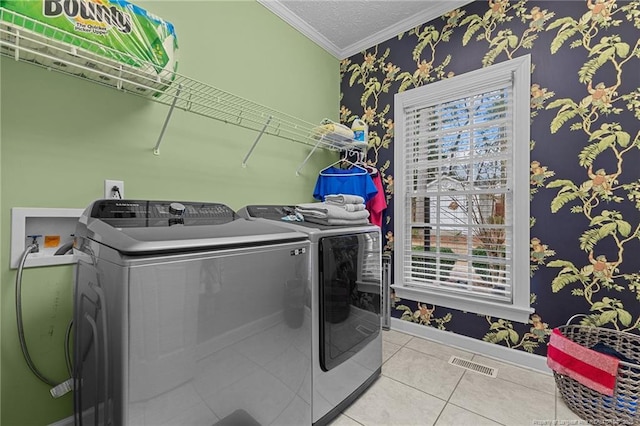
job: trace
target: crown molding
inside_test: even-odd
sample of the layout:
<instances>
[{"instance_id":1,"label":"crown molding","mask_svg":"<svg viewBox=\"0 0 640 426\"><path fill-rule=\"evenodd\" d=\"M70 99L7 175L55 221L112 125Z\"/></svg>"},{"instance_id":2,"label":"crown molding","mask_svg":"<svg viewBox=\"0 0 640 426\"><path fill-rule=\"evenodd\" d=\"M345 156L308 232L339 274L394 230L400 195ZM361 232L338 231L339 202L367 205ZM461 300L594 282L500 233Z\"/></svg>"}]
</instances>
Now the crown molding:
<instances>
[{"instance_id":1,"label":"crown molding","mask_svg":"<svg viewBox=\"0 0 640 426\"><path fill-rule=\"evenodd\" d=\"M385 29L377 32L356 43L350 45L343 48L337 46L308 24L297 15L293 13L278 0L256 0L262 5L304 35L338 59L344 59L392 38L405 31L428 22L441 16L445 13L472 2L474 0L444 0L436 2L427 10L421 13L416 14Z\"/></svg>"},{"instance_id":2,"label":"crown molding","mask_svg":"<svg viewBox=\"0 0 640 426\"><path fill-rule=\"evenodd\" d=\"M438 18L444 14L472 2L474 0L446 0L438 2L425 11L416 14L385 29L377 32L365 38L358 42L341 49L339 59L343 59L361 52L376 45L395 37L401 33Z\"/></svg>"},{"instance_id":3,"label":"crown molding","mask_svg":"<svg viewBox=\"0 0 640 426\"><path fill-rule=\"evenodd\" d=\"M314 28L309 25L297 15L292 12L279 1L277 0L257 0L257 2L285 21L295 29L304 35L331 54L341 60L341 49L325 37Z\"/></svg>"}]
</instances>

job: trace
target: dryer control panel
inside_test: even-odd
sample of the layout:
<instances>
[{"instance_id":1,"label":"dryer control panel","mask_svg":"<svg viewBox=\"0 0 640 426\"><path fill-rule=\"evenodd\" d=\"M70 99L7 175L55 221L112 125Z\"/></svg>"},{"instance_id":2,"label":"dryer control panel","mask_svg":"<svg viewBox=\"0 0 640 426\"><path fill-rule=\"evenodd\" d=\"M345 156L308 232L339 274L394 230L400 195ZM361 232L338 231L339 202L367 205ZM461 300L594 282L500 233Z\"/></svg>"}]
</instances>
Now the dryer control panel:
<instances>
[{"instance_id":1,"label":"dryer control panel","mask_svg":"<svg viewBox=\"0 0 640 426\"><path fill-rule=\"evenodd\" d=\"M229 223L239 218L230 207L220 203L188 202L156 201L127 200L119 199L106 199L96 201L93 206L90 217L99 219L116 228L139 227L159 227L177 225L211 225Z\"/></svg>"},{"instance_id":2,"label":"dryer control panel","mask_svg":"<svg viewBox=\"0 0 640 426\"><path fill-rule=\"evenodd\" d=\"M283 216L291 215L295 213L295 206L265 205L248 205L239 211L240 216L245 217L269 219L280 221Z\"/></svg>"}]
</instances>

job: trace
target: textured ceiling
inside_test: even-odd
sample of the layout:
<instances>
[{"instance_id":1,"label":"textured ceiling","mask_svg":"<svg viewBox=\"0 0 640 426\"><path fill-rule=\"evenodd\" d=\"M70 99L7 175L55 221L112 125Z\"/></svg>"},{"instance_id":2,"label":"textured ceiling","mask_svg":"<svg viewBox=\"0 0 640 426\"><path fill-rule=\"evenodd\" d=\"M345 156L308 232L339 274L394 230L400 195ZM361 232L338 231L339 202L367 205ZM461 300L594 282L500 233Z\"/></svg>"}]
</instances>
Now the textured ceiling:
<instances>
[{"instance_id":1,"label":"textured ceiling","mask_svg":"<svg viewBox=\"0 0 640 426\"><path fill-rule=\"evenodd\" d=\"M264 6L339 59L345 58L375 45L409 29L438 17L445 13L472 1L469 0L257 0Z\"/></svg>"}]
</instances>

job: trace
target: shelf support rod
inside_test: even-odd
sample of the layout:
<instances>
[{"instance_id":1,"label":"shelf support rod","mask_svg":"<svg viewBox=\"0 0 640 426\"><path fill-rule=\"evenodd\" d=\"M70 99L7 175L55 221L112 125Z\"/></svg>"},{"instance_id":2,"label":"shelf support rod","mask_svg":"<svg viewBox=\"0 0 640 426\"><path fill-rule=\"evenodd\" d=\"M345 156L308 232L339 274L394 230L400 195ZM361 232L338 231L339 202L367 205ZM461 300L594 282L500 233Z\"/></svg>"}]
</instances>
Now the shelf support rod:
<instances>
[{"instance_id":1,"label":"shelf support rod","mask_svg":"<svg viewBox=\"0 0 640 426\"><path fill-rule=\"evenodd\" d=\"M304 166L322 142L324 138L324 134L322 136L314 146L307 156L304 160L296 170L296 176L300 176L300 171Z\"/></svg>"},{"instance_id":2,"label":"shelf support rod","mask_svg":"<svg viewBox=\"0 0 640 426\"><path fill-rule=\"evenodd\" d=\"M16 36L15 49L15 54L14 52L15 60L18 61L19 61L20 57L19 50L20 52L20 31L16 29L16 33L15 38Z\"/></svg>"},{"instance_id":3,"label":"shelf support rod","mask_svg":"<svg viewBox=\"0 0 640 426\"><path fill-rule=\"evenodd\" d=\"M123 68L122 64L120 64L118 70L117 88L118 90L122 90L123 86L123 82L122 78Z\"/></svg>"},{"instance_id":4,"label":"shelf support rod","mask_svg":"<svg viewBox=\"0 0 640 426\"><path fill-rule=\"evenodd\" d=\"M155 155L159 155L159 147L171 116L181 92L182 86L183 85L179 84L176 93L172 102L166 118L163 125L158 139L153 151Z\"/></svg>"},{"instance_id":5,"label":"shelf support rod","mask_svg":"<svg viewBox=\"0 0 640 426\"><path fill-rule=\"evenodd\" d=\"M257 144L266 130L271 121L273 117L271 116L270 115L267 121L258 135L254 142L249 151L244 158L242 162L242 167L246 169L246 163L248 159L252 153Z\"/></svg>"}]
</instances>

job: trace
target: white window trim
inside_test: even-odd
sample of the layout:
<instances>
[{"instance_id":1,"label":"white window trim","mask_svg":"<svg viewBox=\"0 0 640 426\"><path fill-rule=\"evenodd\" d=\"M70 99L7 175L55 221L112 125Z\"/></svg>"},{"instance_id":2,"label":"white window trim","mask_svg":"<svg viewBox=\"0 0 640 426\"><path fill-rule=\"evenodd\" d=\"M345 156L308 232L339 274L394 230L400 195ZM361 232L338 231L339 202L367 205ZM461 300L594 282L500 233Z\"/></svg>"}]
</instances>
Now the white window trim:
<instances>
[{"instance_id":1,"label":"white window trim","mask_svg":"<svg viewBox=\"0 0 640 426\"><path fill-rule=\"evenodd\" d=\"M530 153L530 81L531 63L530 54L518 58L473 71L394 95L394 118L395 124L394 147L394 198L394 239L396 243L394 249L394 274L396 282L391 286L398 297L455 309L526 323L533 310L530 305L530 245L529 223L530 219L529 185ZM405 110L427 103L431 103L433 99L445 96L449 99L456 96L464 97L480 86L507 79L513 79L513 128L515 140L513 147L513 184L515 189L513 195L513 265L512 286L513 296L511 304L436 291L432 289L407 285L401 280L404 275L402 262L405 238L411 238L405 234L404 213L405 181L404 147L405 133L404 122Z\"/></svg>"}]
</instances>

